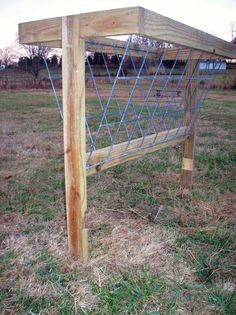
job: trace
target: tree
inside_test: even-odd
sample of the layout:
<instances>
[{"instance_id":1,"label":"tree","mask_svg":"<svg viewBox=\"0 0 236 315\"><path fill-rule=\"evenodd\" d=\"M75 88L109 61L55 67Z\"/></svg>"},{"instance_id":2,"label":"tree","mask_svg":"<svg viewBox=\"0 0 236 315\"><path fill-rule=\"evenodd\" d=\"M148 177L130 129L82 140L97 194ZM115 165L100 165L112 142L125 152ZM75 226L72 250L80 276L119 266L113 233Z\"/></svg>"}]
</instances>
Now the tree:
<instances>
[{"instance_id":1,"label":"tree","mask_svg":"<svg viewBox=\"0 0 236 315\"><path fill-rule=\"evenodd\" d=\"M111 61L111 64L115 65L119 65L119 56L117 55L112 55L111 58L110 63Z\"/></svg>"},{"instance_id":2,"label":"tree","mask_svg":"<svg viewBox=\"0 0 236 315\"><path fill-rule=\"evenodd\" d=\"M132 38L132 42L138 46L142 45L145 46L153 47L157 48L162 47L162 43L157 40L149 38L143 37L138 35L134 35Z\"/></svg>"},{"instance_id":3,"label":"tree","mask_svg":"<svg viewBox=\"0 0 236 315\"><path fill-rule=\"evenodd\" d=\"M33 75L34 79L37 79L40 71L45 67L44 62L44 58L48 59L47 58L47 57L50 51L51 53L51 48L46 47L42 46L31 46L29 45L25 46L24 44L24 51L26 55L25 57L26 61L24 61L26 66L26 70L30 72ZM22 66L23 61L24 60L19 60ZM18 64L19 66L19 61Z\"/></svg>"},{"instance_id":4,"label":"tree","mask_svg":"<svg viewBox=\"0 0 236 315\"><path fill-rule=\"evenodd\" d=\"M54 54L51 58L51 66L54 67L54 68L58 66L58 59L57 55Z\"/></svg>"},{"instance_id":5,"label":"tree","mask_svg":"<svg viewBox=\"0 0 236 315\"><path fill-rule=\"evenodd\" d=\"M104 65L106 60L107 63L108 62L108 58L109 59L107 54L105 53L95 52L94 54L93 63L94 65L98 64L96 65Z\"/></svg>"},{"instance_id":6,"label":"tree","mask_svg":"<svg viewBox=\"0 0 236 315\"><path fill-rule=\"evenodd\" d=\"M93 59L91 55L88 55L87 58L86 64L90 63L88 64L92 65L93 63Z\"/></svg>"},{"instance_id":7,"label":"tree","mask_svg":"<svg viewBox=\"0 0 236 315\"><path fill-rule=\"evenodd\" d=\"M27 71L28 62L29 58L25 57L20 57L18 61L18 65L19 69L23 71Z\"/></svg>"},{"instance_id":8,"label":"tree","mask_svg":"<svg viewBox=\"0 0 236 315\"><path fill-rule=\"evenodd\" d=\"M63 67L62 66L62 55L59 60L59 68Z\"/></svg>"},{"instance_id":9,"label":"tree","mask_svg":"<svg viewBox=\"0 0 236 315\"><path fill-rule=\"evenodd\" d=\"M10 47L6 47L8 48L0 49L0 66L2 65L6 65L4 66L9 67L13 62L15 58L15 54L14 53Z\"/></svg>"}]
</instances>

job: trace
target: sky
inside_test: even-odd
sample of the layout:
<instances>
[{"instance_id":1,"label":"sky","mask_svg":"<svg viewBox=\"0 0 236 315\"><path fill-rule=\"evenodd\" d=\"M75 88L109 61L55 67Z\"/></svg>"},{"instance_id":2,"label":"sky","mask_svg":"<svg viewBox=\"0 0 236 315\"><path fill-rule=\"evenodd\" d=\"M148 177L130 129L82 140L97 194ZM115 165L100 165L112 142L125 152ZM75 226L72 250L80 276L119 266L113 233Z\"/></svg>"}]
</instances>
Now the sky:
<instances>
[{"instance_id":1,"label":"sky","mask_svg":"<svg viewBox=\"0 0 236 315\"><path fill-rule=\"evenodd\" d=\"M0 48L4 48L14 43L17 35L18 27L18 23L40 19L66 15L109 9L134 6L141 6L204 31L215 35L228 41L232 39L230 24L234 23L236 30L236 0L86 0L0 0Z\"/></svg>"}]
</instances>

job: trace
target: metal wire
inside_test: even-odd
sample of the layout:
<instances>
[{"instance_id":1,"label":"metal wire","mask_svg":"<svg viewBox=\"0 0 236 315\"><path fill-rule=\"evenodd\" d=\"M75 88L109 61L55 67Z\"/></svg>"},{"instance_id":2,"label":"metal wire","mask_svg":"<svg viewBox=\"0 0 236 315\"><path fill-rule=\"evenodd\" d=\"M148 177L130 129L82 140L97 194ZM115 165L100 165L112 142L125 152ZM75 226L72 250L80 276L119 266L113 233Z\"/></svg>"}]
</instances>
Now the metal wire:
<instances>
[{"instance_id":1,"label":"metal wire","mask_svg":"<svg viewBox=\"0 0 236 315\"><path fill-rule=\"evenodd\" d=\"M108 43L97 40L87 42L97 47L96 51L100 53L103 64L97 68L87 59L87 67L89 71L89 75L93 88L88 88L90 94L96 96L97 102L92 112L87 112L87 118L89 122L87 126L89 137L91 151L88 156L87 168L117 159L115 148L118 143L126 142L124 149L119 155L126 155L136 151L142 150L148 146L153 146L159 143L169 141L183 136L182 128L185 123L186 114L191 113L191 119L185 131L185 135L190 134L195 121L202 106L214 76L210 73L203 73L197 75L201 55L191 76L186 75L194 50L190 50L183 66L179 67L181 61L182 48L177 49L176 55L169 70L165 65L166 55L171 46L167 44L165 49L160 48L159 59L155 58L152 50L148 46L140 48L132 46L132 37L129 38L125 46ZM108 147L107 155L94 164L91 157L98 149ZM105 55L106 47L114 51L110 54L117 56L118 64L114 67L107 59ZM191 83L194 87L192 94L195 98L195 103L186 104L186 94ZM132 140L140 138L139 146L133 149L131 145ZM145 141L148 135L154 135L152 143ZM154 70L151 75L149 71L150 62ZM136 57L133 52L140 52L140 57ZM160 138L159 134L164 131L164 136ZM170 133L171 129L176 132ZM220 65L216 66L220 69Z\"/></svg>"},{"instance_id":2,"label":"metal wire","mask_svg":"<svg viewBox=\"0 0 236 315\"><path fill-rule=\"evenodd\" d=\"M190 76L187 71L195 51L191 48L183 62L182 57L183 47L176 48L176 55L168 67L166 63L166 57L172 46L167 44L160 48L154 53L150 46L134 47L132 36L129 37L125 45L118 45L117 41L109 43L96 40L85 41L87 45L100 54L100 63L98 67L91 62L90 53L86 53L86 99L86 115L87 169L104 163L109 162L116 158L140 151L153 146L191 134L192 130L216 73L221 67L221 60L214 64L214 56L207 61L208 70L199 72L199 64L202 59L201 53ZM63 118L61 107L47 62L44 58L45 64L53 90L56 103L61 117ZM94 160L92 155L107 146L106 155ZM109 55L116 56L116 64L112 64L105 53L109 48ZM121 152L116 150L116 145L122 142L126 144ZM131 141L138 138L140 143L134 148ZM187 115L191 116L186 127L185 123ZM146 140L149 135L153 136L151 142ZM190 89L192 94L189 96Z\"/></svg>"},{"instance_id":3,"label":"metal wire","mask_svg":"<svg viewBox=\"0 0 236 315\"><path fill-rule=\"evenodd\" d=\"M43 57L43 58L45 65L48 75L48 77L49 79L53 90L54 96L55 101L60 115L63 120L63 117L62 108L56 91L52 77L51 73L48 66L47 61L45 57Z\"/></svg>"}]
</instances>

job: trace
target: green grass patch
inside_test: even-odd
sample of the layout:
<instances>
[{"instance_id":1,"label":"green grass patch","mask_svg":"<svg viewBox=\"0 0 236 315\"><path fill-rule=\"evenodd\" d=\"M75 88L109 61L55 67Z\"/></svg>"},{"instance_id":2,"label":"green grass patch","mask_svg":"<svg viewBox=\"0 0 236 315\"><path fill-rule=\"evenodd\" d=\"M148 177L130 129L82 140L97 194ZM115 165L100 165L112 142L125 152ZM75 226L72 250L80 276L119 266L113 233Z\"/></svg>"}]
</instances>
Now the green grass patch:
<instances>
[{"instance_id":1,"label":"green grass patch","mask_svg":"<svg viewBox=\"0 0 236 315\"><path fill-rule=\"evenodd\" d=\"M232 99L236 92L214 91L219 97L208 99L201 113L199 124L199 140L195 162L194 187L192 191L182 191L179 186L179 176L181 165L181 145L161 150L134 161L128 162L87 178L88 194L88 210L95 209L96 213L88 222L92 260L92 264L84 265L70 258L57 255L57 249L64 250L61 242L67 242L60 227L65 225L65 215L62 123L57 112L52 93L22 92L0 93L0 114L3 127L0 132L1 141L1 185L0 196L4 230L1 236L4 245L9 243L11 237L20 239L18 252L9 250L8 245L0 261L3 274L2 292L0 296L3 306L0 312L7 310L20 314L89 314L93 315L126 314L235 314L235 297L230 286L235 276L233 256L235 252L233 222L234 193L236 192L234 173L236 159L235 144L235 103ZM143 232L142 237L145 238L151 229L165 230L170 239L176 239L169 252L163 252L163 256L170 256L170 262L179 260L192 274L189 279L173 266L175 273L175 280L171 279L171 273L162 272L147 258L140 268L133 263L120 267L113 255L113 246L123 246L121 241L118 245L115 235L117 227L131 230L141 221ZM88 97L86 101L87 112L91 116L88 120L93 131L97 128L102 112L95 97ZM30 273L38 280L39 292L44 292L50 284L54 289L53 294L31 294L21 289L23 279L27 279ZM119 121L116 103L113 98L108 117L110 123ZM111 144L108 133L104 127L102 139L98 144L103 147ZM92 289L92 293L85 290L84 295L79 291L82 285ZM90 294L95 294L97 302L90 308L91 299ZM126 139L126 131L123 127L119 140ZM46 229L50 231L50 242L42 232ZM29 259L23 250L28 246L31 250ZM121 102L121 111L126 106L125 102ZM139 132L137 127L133 136L138 136ZM132 119L132 111L125 118ZM146 107L141 114L148 115ZM166 123L170 125L171 121L166 117ZM222 95L230 99L224 101ZM133 247L132 241L127 246ZM106 105L105 97L102 104ZM148 248L149 237L146 243ZM103 272L106 276L104 281Z\"/></svg>"},{"instance_id":2,"label":"green grass patch","mask_svg":"<svg viewBox=\"0 0 236 315\"><path fill-rule=\"evenodd\" d=\"M0 273L2 273L13 268L14 266L14 262L13 264L12 260L14 261L18 255L14 250L8 250L5 254L0 256Z\"/></svg>"},{"instance_id":3,"label":"green grass patch","mask_svg":"<svg viewBox=\"0 0 236 315\"><path fill-rule=\"evenodd\" d=\"M152 275L145 271L144 273L137 275L130 273L124 273L118 278L109 280L104 287L100 287L94 285L94 292L99 295L100 301L98 309L94 314L161 314L174 314L175 309L177 308L179 297L179 291L177 287L167 282L157 275Z\"/></svg>"}]
</instances>

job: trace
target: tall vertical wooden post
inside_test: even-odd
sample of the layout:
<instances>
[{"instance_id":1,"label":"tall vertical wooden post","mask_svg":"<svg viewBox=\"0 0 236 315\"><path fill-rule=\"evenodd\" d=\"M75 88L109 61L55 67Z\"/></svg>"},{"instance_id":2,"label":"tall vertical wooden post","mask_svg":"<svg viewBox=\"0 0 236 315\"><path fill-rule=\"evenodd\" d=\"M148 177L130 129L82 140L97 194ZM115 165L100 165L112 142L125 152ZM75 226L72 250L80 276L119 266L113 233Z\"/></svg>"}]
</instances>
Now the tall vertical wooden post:
<instances>
[{"instance_id":1,"label":"tall vertical wooden post","mask_svg":"<svg viewBox=\"0 0 236 315\"><path fill-rule=\"evenodd\" d=\"M72 255L80 257L85 262L88 258L88 252L87 229L84 228L84 217L87 205L86 176L86 144L85 121L85 41L79 37L79 28L78 17L74 16L62 17L62 61L63 83L63 106L64 148L65 170L66 210L67 208L67 220L68 240L69 250Z\"/></svg>"},{"instance_id":2,"label":"tall vertical wooden post","mask_svg":"<svg viewBox=\"0 0 236 315\"><path fill-rule=\"evenodd\" d=\"M194 161L195 137L196 133L195 128L195 122L192 128L192 133L187 138L184 142L183 149L182 169L181 172L181 186L184 188L192 188L193 171ZM188 86L185 97L185 106L189 108L189 110L186 114L185 118L184 125L188 126L190 124L192 115L193 115L197 100L197 80L191 80ZM191 60L189 63L186 75L190 79L194 73L194 77L197 77L199 72L198 67L198 60Z\"/></svg>"}]
</instances>

